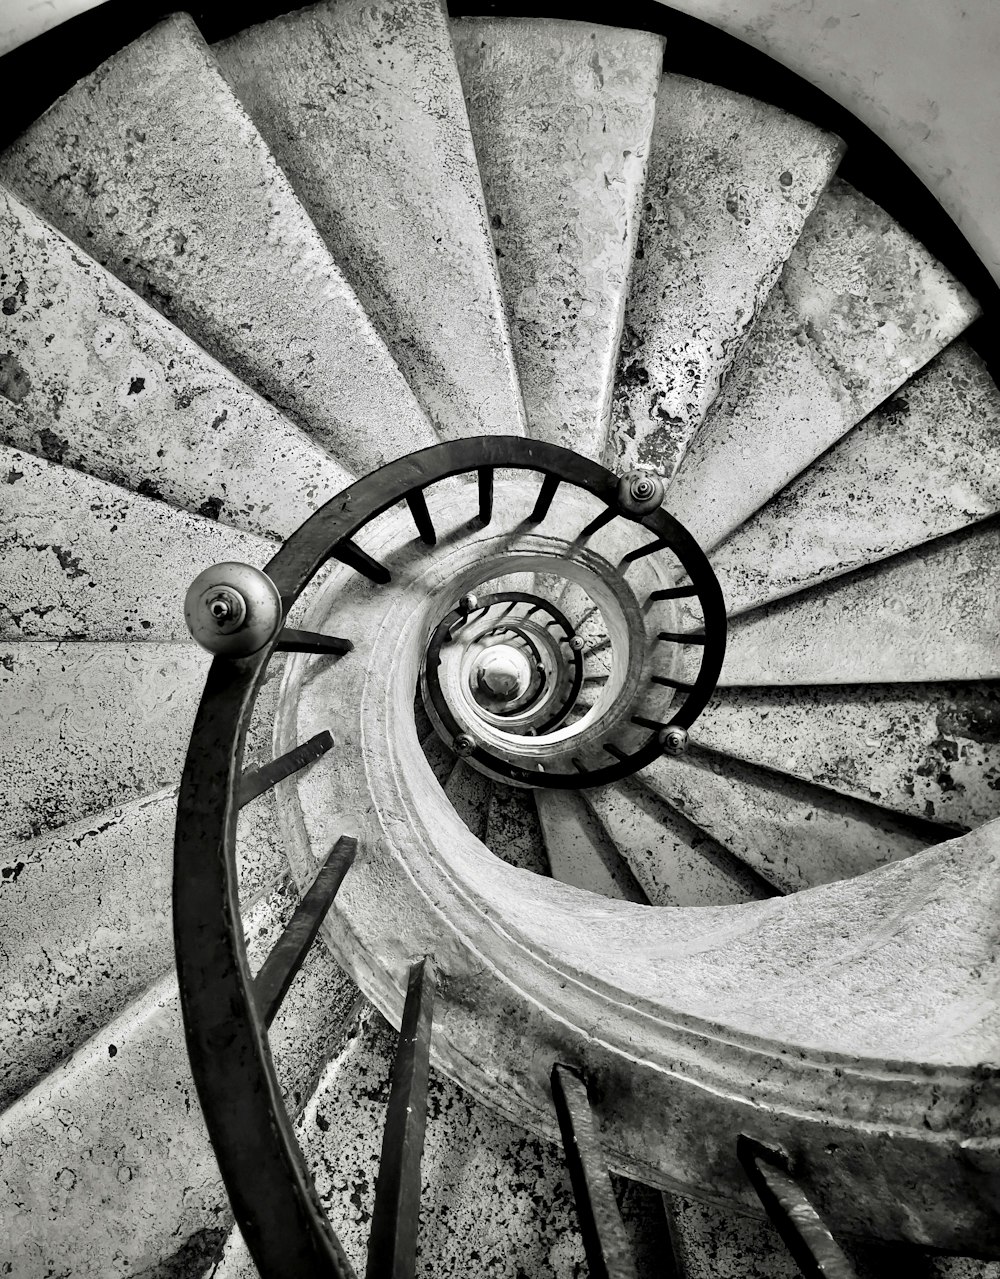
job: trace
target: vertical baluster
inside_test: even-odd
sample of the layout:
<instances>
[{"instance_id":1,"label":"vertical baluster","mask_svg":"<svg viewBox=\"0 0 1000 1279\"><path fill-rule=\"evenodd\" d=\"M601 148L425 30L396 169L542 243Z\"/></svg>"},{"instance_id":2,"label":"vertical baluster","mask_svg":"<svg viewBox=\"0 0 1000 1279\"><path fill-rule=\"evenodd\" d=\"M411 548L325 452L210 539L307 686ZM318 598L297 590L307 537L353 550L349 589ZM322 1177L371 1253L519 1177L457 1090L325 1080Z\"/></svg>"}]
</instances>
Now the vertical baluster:
<instances>
[{"instance_id":1,"label":"vertical baluster","mask_svg":"<svg viewBox=\"0 0 1000 1279\"><path fill-rule=\"evenodd\" d=\"M366 1279L410 1279L414 1276L421 1187L421 1160L425 1133L430 1041L436 974L430 957L413 964L410 970L384 1133L369 1243Z\"/></svg>"},{"instance_id":2,"label":"vertical baluster","mask_svg":"<svg viewBox=\"0 0 1000 1279\"><path fill-rule=\"evenodd\" d=\"M615 1198L585 1083L574 1071L558 1063L553 1068L551 1079L553 1095L589 1267L591 1279L637 1279L637 1272Z\"/></svg>"}]
</instances>

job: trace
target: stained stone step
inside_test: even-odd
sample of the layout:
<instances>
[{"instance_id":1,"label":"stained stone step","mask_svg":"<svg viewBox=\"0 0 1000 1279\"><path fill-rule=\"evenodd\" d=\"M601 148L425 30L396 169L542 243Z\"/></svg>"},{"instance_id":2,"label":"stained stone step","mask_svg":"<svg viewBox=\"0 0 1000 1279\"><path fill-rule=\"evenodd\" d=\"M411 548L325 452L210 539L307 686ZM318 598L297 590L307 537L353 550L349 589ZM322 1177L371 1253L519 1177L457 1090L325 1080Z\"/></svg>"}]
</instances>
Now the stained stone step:
<instances>
[{"instance_id":1,"label":"stained stone step","mask_svg":"<svg viewBox=\"0 0 1000 1279\"><path fill-rule=\"evenodd\" d=\"M4 1258L16 1275L34 1279L53 1274L194 1276L221 1246L233 1221L191 1079L174 976L164 976L0 1117L0 1229L5 1240ZM320 945L310 953L271 1029L272 1050L290 1114L300 1113L336 1043L357 992ZM245 912L248 957L255 972L295 905L296 895L283 880Z\"/></svg>"},{"instance_id":2,"label":"stained stone step","mask_svg":"<svg viewBox=\"0 0 1000 1279\"><path fill-rule=\"evenodd\" d=\"M775 1229L766 1219L749 1217L704 1201L697 1201L681 1194L665 1193L663 1199L678 1279L800 1279L801 1273Z\"/></svg>"},{"instance_id":3,"label":"stained stone step","mask_svg":"<svg viewBox=\"0 0 1000 1279\"><path fill-rule=\"evenodd\" d=\"M843 149L838 139L773 107L712 85L671 74L664 76L658 95L642 219L625 319L606 464L619 471L640 463L663 466L669 476L675 472L800 234L805 221L835 169Z\"/></svg>"},{"instance_id":4,"label":"stained stone step","mask_svg":"<svg viewBox=\"0 0 1000 1279\"><path fill-rule=\"evenodd\" d=\"M421 748L439 784L444 787L454 769L457 757L453 751L448 748L434 729L421 742Z\"/></svg>"},{"instance_id":5,"label":"stained stone step","mask_svg":"<svg viewBox=\"0 0 1000 1279\"><path fill-rule=\"evenodd\" d=\"M490 1110L432 1069L422 1170L416 1276L421 1279L475 1274L557 1279L586 1272L573 1195L561 1153ZM322 1204L356 1271L364 1271L377 1172L397 1036L373 1009L360 1019L354 1038L326 1073L297 1126L298 1139L314 1175ZM238 1233L234 1233L213 1279L256 1279L257 1272Z\"/></svg>"},{"instance_id":6,"label":"stained stone step","mask_svg":"<svg viewBox=\"0 0 1000 1279\"><path fill-rule=\"evenodd\" d=\"M989 684L894 684L787 688L735 688L718 690L692 731L699 742L711 748L910 815L934 819L963 831L1000 817L1000 688Z\"/></svg>"},{"instance_id":7,"label":"stained stone step","mask_svg":"<svg viewBox=\"0 0 1000 1279\"><path fill-rule=\"evenodd\" d=\"M6 779L5 805L0 824L0 845L39 836L46 831L177 782L210 660L209 655L192 643L19 643L0 646L0 772Z\"/></svg>"},{"instance_id":8,"label":"stained stone step","mask_svg":"<svg viewBox=\"0 0 1000 1279\"><path fill-rule=\"evenodd\" d=\"M663 39L647 33L585 23L543 19L479 18L454 21L452 31L486 196L531 434L594 458L601 457L608 429L615 367L639 219L662 59Z\"/></svg>"},{"instance_id":9,"label":"stained stone step","mask_svg":"<svg viewBox=\"0 0 1000 1279\"><path fill-rule=\"evenodd\" d=\"M692 822L631 779L609 786L582 792L585 801L633 873L650 903L657 906L691 906L722 905L760 899L773 894L773 889L723 847L716 839L695 827Z\"/></svg>"},{"instance_id":10,"label":"stained stone step","mask_svg":"<svg viewBox=\"0 0 1000 1279\"><path fill-rule=\"evenodd\" d=\"M552 874L546 854L542 828L531 792L526 789L494 783L489 798L483 841L497 857L511 864L540 875Z\"/></svg>"},{"instance_id":11,"label":"stained stone step","mask_svg":"<svg viewBox=\"0 0 1000 1279\"><path fill-rule=\"evenodd\" d=\"M903 551L1000 511L1000 394L981 361L969 348L957 343L848 435L720 546L712 558L730 616Z\"/></svg>"},{"instance_id":12,"label":"stained stone step","mask_svg":"<svg viewBox=\"0 0 1000 1279\"><path fill-rule=\"evenodd\" d=\"M271 537L286 537L320 504L349 484L350 475L313 442L122 283L0 187L0 352L0 441L235 527Z\"/></svg>"},{"instance_id":13,"label":"stained stone step","mask_svg":"<svg viewBox=\"0 0 1000 1279\"><path fill-rule=\"evenodd\" d=\"M490 800L493 784L491 780L458 758L453 756L455 761L444 787L445 794L465 824L479 839L485 840Z\"/></svg>"},{"instance_id":14,"label":"stained stone step","mask_svg":"<svg viewBox=\"0 0 1000 1279\"><path fill-rule=\"evenodd\" d=\"M592 812L582 794L571 790L534 790L534 798L544 837L546 855L553 878L600 895L648 904L648 899L616 846Z\"/></svg>"},{"instance_id":15,"label":"stained stone step","mask_svg":"<svg viewBox=\"0 0 1000 1279\"><path fill-rule=\"evenodd\" d=\"M260 136L231 91L190 17L178 14L164 20L72 88L0 158L0 176L59 227L233 371L289 414L348 468L360 473L436 438L400 372Z\"/></svg>"},{"instance_id":16,"label":"stained stone step","mask_svg":"<svg viewBox=\"0 0 1000 1279\"><path fill-rule=\"evenodd\" d=\"M0 641L29 640L190 640L183 614L184 593L197 573L215 562L234 560L264 566L275 550L274 542L177 509L27 453L0 445L0 548L3 558L3 591L0 600Z\"/></svg>"},{"instance_id":17,"label":"stained stone step","mask_svg":"<svg viewBox=\"0 0 1000 1279\"><path fill-rule=\"evenodd\" d=\"M901 859L949 836L945 829L938 836L924 824L905 820L862 801L847 798L778 773L771 773L729 757L699 751L681 759L661 759L642 772L641 783L785 894L863 873L875 866Z\"/></svg>"},{"instance_id":18,"label":"stained stone step","mask_svg":"<svg viewBox=\"0 0 1000 1279\"><path fill-rule=\"evenodd\" d=\"M979 308L962 286L890 217L844 182L836 178L819 199L742 352L736 357L722 391L670 487L667 506L707 548L715 545L937 354L975 318ZM953 390L958 400L977 393L958 384Z\"/></svg>"},{"instance_id":19,"label":"stained stone step","mask_svg":"<svg viewBox=\"0 0 1000 1279\"><path fill-rule=\"evenodd\" d=\"M6 975L6 1001L0 1015L0 1034L8 1048L0 1075L0 1106L6 1105L170 968L172 961L171 897L176 789L168 789L112 808L31 841L17 843L0 851L3 887L0 896L0 931ZM263 796L240 812L236 847L244 899L250 900L286 866L275 818L273 796Z\"/></svg>"},{"instance_id":20,"label":"stained stone step","mask_svg":"<svg viewBox=\"0 0 1000 1279\"><path fill-rule=\"evenodd\" d=\"M811 590L743 615L732 623L720 685L840 684L994 679L1000 676L1000 596L994 579L1000 551L1000 522L992 519Z\"/></svg>"},{"instance_id":21,"label":"stained stone step","mask_svg":"<svg viewBox=\"0 0 1000 1279\"><path fill-rule=\"evenodd\" d=\"M373 7L358 0L338 0L310 7L244 31L214 49L220 65L433 422L446 438L483 434L524 434L523 411L477 162L443 4L438 0L412 0Z\"/></svg>"}]
</instances>

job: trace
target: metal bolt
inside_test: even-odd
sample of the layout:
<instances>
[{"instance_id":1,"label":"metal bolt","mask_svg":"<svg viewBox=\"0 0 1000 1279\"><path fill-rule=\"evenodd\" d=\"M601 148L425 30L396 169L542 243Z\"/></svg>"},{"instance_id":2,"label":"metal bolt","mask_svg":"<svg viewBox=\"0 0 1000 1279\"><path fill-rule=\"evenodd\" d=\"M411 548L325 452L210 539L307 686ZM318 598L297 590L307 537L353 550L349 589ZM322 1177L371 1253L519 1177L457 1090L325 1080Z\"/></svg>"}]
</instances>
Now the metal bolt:
<instances>
[{"instance_id":1,"label":"metal bolt","mask_svg":"<svg viewBox=\"0 0 1000 1279\"><path fill-rule=\"evenodd\" d=\"M667 754L676 756L683 754L688 748L688 734L684 729L678 726L672 726L660 731L658 738L660 747Z\"/></svg>"},{"instance_id":2,"label":"metal bolt","mask_svg":"<svg viewBox=\"0 0 1000 1279\"><path fill-rule=\"evenodd\" d=\"M665 491L664 481L659 476L640 471L633 471L620 478L617 490L618 503L622 510L631 515L645 515L658 508L662 503Z\"/></svg>"},{"instance_id":3,"label":"metal bolt","mask_svg":"<svg viewBox=\"0 0 1000 1279\"><path fill-rule=\"evenodd\" d=\"M585 642L582 636L574 635L569 638L568 643L572 651L579 652L583 650Z\"/></svg>"},{"instance_id":4,"label":"metal bolt","mask_svg":"<svg viewBox=\"0 0 1000 1279\"><path fill-rule=\"evenodd\" d=\"M467 756L474 750L476 744L473 738L467 734L459 734L454 741L454 748L457 754L461 756Z\"/></svg>"},{"instance_id":5,"label":"metal bolt","mask_svg":"<svg viewBox=\"0 0 1000 1279\"><path fill-rule=\"evenodd\" d=\"M474 593L469 593L462 596L459 602L459 608L463 615L467 617L472 612L478 608L478 598Z\"/></svg>"},{"instance_id":6,"label":"metal bolt","mask_svg":"<svg viewBox=\"0 0 1000 1279\"><path fill-rule=\"evenodd\" d=\"M236 562L225 562L213 566L198 575L187 592L184 605L185 619L192 637L209 652L233 658L248 656L258 651L276 635L282 624L281 600L274 583L263 572L249 565Z\"/></svg>"}]
</instances>

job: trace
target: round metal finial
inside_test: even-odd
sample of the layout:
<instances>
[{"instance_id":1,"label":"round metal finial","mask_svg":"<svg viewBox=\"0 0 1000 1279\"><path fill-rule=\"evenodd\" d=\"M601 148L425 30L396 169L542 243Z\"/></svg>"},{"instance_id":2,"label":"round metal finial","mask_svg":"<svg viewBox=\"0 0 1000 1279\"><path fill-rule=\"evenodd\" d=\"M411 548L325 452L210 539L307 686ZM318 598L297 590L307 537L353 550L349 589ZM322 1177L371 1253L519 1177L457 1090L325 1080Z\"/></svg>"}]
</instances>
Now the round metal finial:
<instances>
[{"instance_id":1,"label":"round metal finial","mask_svg":"<svg viewBox=\"0 0 1000 1279\"><path fill-rule=\"evenodd\" d=\"M202 647L215 654L236 658L248 656L258 651L278 633L282 624L282 608L278 590L266 574L250 565L237 562L222 562L205 570L194 579L186 595L184 609L186 623L192 636Z\"/></svg>"},{"instance_id":2,"label":"round metal finial","mask_svg":"<svg viewBox=\"0 0 1000 1279\"><path fill-rule=\"evenodd\" d=\"M665 753L674 756L682 754L687 750L688 742L688 734L682 727L672 726L661 731L659 735L659 743Z\"/></svg>"},{"instance_id":3,"label":"round metal finial","mask_svg":"<svg viewBox=\"0 0 1000 1279\"><path fill-rule=\"evenodd\" d=\"M578 635L573 635L568 639L569 646L573 652L579 652L583 650L585 642L582 636Z\"/></svg>"},{"instance_id":4,"label":"round metal finial","mask_svg":"<svg viewBox=\"0 0 1000 1279\"><path fill-rule=\"evenodd\" d=\"M473 738L466 734L460 734L454 740L454 748L457 754L461 756L468 756L475 748L475 742Z\"/></svg>"},{"instance_id":5,"label":"round metal finial","mask_svg":"<svg viewBox=\"0 0 1000 1279\"><path fill-rule=\"evenodd\" d=\"M665 491L664 481L657 475L641 471L634 471L626 474L619 479L617 491L618 504L623 511L633 515L645 515L658 508L662 503Z\"/></svg>"}]
</instances>

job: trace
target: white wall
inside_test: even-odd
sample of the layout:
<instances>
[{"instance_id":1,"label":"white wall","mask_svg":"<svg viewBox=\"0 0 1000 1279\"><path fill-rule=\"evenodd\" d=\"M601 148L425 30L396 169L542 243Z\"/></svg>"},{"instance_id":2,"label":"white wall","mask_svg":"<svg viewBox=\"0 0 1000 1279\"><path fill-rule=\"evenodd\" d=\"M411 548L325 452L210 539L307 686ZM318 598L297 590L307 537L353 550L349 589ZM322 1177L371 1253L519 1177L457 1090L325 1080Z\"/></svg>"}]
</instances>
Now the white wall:
<instances>
[{"instance_id":1,"label":"white wall","mask_svg":"<svg viewBox=\"0 0 1000 1279\"><path fill-rule=\"evenodd\" d=\"M926 182L957 222L994 275L1000 279L1000 0L672 0L674 6L722 27L779 60L836 98L881 135ZM80 11L93 7L99 0L0 0L0 53ZM608 4L608 19L614 21L614 5Z\"/></svg>"}]
</instances>

